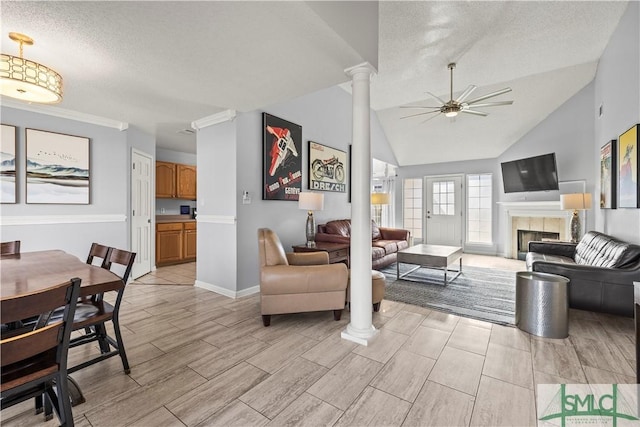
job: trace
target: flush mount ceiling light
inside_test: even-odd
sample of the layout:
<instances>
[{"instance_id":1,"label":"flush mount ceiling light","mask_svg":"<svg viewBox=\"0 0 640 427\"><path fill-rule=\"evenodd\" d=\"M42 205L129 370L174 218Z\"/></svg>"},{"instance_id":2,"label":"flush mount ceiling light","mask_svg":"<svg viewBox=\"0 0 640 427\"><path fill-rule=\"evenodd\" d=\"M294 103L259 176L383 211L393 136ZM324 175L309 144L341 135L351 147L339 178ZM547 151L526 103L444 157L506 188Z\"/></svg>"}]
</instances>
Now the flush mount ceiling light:
<instances>
[{"instance_id":1,"label":"flush mount ceiling light","mask_svg":"<svg viewBox=\"0 0 640 427\"><path fill-rule=\"evenodd\" d=\"M62 99L63 87L62 76L50 68L38 63L23 58L23 45L33 45L33 39L23 34L11 32L8 37L19 44L19 57L6 54L0 54L0 94L25 101L30 102L49 104L59 103Z\"/></svg>"}]
</instances>

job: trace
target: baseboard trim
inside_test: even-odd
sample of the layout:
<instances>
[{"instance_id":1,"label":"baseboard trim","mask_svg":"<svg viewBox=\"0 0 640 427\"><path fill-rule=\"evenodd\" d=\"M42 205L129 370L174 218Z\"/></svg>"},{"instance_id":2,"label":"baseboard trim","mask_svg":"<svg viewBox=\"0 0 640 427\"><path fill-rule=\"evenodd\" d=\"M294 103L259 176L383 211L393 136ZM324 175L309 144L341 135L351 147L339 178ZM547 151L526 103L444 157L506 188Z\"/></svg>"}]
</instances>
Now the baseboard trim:
<instances>
[{"instance_id":1,"label":"baseboard trim","mask_svg":"<svg viewBox=\"0 0 640 427\"><path fill-rule=\"evenodd\" d=\"M246 296L254 294L259 292L259 286L255 286L250 288L241 290L237 292L222 287L198 280L196 280L194 286L217 293L224 296L235 299Z\"/></svg>"},{"instance_id":2,"label":"baseboard trim","mask_svg":"<svg viewBox=\"0 0 640 427\"><path fill-rule=\"evenodd\" d=\"M127 221L127 216L118 214L97 214L95 215L56 215L22 216L2 216L0 219L0 224L4 226L32 225L74 224L89 223L100 223L123 222Z\"/></svg>"}]
</instances>

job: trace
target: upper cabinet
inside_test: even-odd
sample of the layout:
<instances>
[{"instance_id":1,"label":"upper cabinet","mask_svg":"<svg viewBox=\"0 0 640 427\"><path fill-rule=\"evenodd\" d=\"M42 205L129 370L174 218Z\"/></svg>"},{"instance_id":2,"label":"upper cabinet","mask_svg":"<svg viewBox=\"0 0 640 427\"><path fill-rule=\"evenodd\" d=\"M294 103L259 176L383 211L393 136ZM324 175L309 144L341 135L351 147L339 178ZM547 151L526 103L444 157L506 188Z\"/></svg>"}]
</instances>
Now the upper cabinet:
<instances>
[{"instance_id":1,"label":"upper cabinet","mask_svg":"<svg viewBox=\"0 0 640 427\"><path fill-rule=\"evenodd\" d=\"M196 183L197 171L196 166L186 165L168 162L156 161L156 198L174 198L192 200L197 199L197 187Z\"/></svg>"}]
</instances>

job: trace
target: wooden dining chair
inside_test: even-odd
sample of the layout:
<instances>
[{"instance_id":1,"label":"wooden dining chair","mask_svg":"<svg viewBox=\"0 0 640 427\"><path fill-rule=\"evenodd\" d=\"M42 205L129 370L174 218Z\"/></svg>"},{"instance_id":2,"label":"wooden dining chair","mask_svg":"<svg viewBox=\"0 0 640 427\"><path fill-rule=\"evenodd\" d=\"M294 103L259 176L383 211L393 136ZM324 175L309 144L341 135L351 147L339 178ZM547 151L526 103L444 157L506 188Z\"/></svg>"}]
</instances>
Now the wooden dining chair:
<instances>
[{"instance_id":1,"label":"wooden dining chair","mask_svg":"<svg viewBox=\"0 0 640 427\"><path fill-rule=\"evenodd\" d=\"M46 317L59 306L64 306L62 317L58 321L37 323L34 329L0 340L1 368L0 392L1 396L0 407L4 409L31 398L44 395L57 414L62 426L73 426L74 424L67 383L67 357L74 316L79 293L81 280L75 277L69 281L37 292L0 299L0 317L3 324L39 315Z\"/></svg>"},{"instance_id":2,"label":"wooden dining chair","mask_svg":"<svg viewBox=\"0 0 640 427\"><path fill-rule=\"evenodd\" d=\"M20 254L20 247L21 241L19 240L15 240L17 241L4 242L0 243L0 255L15 255Z\"/></svg>"},{"instance_id":3,"label":"wooden dining chair","mask_svg":"<svg viewBox=\"0 0 640 427\"><path fill-rule=\"evenodd\" d=\"M109 269L105 265L110 253L113 248L96 243L92 243L86 263L92 265L94 261L94 258L98 258L102 259L100 266Z\"/></svg>"}]
</instances>

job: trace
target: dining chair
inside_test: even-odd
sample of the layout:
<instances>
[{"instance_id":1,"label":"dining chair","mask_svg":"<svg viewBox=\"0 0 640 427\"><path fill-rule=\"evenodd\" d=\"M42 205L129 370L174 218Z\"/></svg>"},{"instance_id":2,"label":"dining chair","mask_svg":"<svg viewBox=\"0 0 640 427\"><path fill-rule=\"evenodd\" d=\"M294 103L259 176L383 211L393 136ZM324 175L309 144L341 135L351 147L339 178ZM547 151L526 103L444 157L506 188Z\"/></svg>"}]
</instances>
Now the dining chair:
<instances>
[{"instance_id":1,"label":"dining chair","mask_svg":"<svg viewBox=\"0 0 640 427\"><path fill-rule=\"evenodd\" d=\"M19 240L15 240L17 241L4 242L0 243L0 255L15 255L20 254L20 247L21 241Z\"/></svg>"},{"instance_id":2,"label":"dining chair","mask_svg":"<svg viewBox=\"0 0 640 427\"><path fill-rule=\"evenodd\" d=\"M108 269L108 267L105 267L105 263L106 263L110 253L113 248L99 244L94 242L91 247L89 253L86 263L92 265L95 257L102 259L100 266Z\"/></svg>"},{"instance_id":3,"label":"dining chair","mask_svg":"<svg viewBox=\"0 0 640 427\"><path fill-rule=\"evenodd\" d=\"M68 368L69 374L113 356L120 355L125 374L130 374L130 369L125 350L119 323L119 311L124 293L126 283L130 275L136 254L131 252L110 247L107 256L101 266L112 271L119 268L122 273L117 275L121 277L123 284L117 293L114 305L104 300L104 294L94 295L91 300L79 302L77 306L73 327L73 331L85 330L80 336L73 338L70 342L70 347L75 347L97 341L100 348L101 354L91 359ZM108 321L112 322L115 335L115 339L107 334L106 325ZM60 315L57 311L53 316Z\"/></svg>"},{"instance_id":4,"label":"dining chair","mask_svg":"<svg viewBox=\"0 0 640 427\"><path fill-rule=\"evenodd\" d=\"M80 288L81 279L74 278L69 281L34 293L0 298L0 317L3 324L39 315L46 317L59 306L64 306L63 315L58 321L37 323L34 329L0 340L1 368L0 392L1 396L0 408L4 409L31 398L44 395L47 400L47 405L51 405L56 413L62 426L73 426L74 424L67 382L67 357L74 316Z\"/></svg>"}]
</instances>

